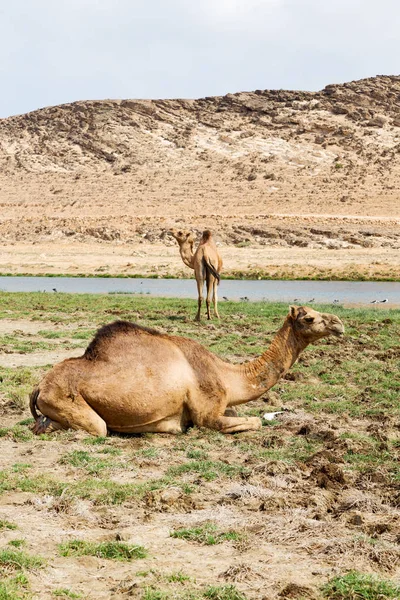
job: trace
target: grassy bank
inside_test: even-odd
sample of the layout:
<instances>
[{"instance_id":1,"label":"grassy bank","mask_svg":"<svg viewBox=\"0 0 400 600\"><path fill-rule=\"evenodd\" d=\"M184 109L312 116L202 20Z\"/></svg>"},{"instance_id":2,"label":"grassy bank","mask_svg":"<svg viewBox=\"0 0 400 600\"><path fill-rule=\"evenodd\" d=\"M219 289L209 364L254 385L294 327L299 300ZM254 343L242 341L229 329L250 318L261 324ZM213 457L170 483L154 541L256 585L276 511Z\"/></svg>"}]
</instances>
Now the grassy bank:
<instances>
[{"instance_id":1,"label":"grassy bank","mask_svg":"<svg viewBox=\"0 0 400 600\"><path fill-rule=\"evenodd\" d=\"M220 356L233 361L247 360L263 351L286 316L288 305L267 303L222 303L220 320L195 324L196 301L139 296L0 293L0 474L0 598L63 597L136 597L142 600L259 600L261 591L266 598L353 599L386 600L399 597L400 481L400 310L348 309L336 305L319 307L325 312L334 312L346 323L344 339L327 339L307 348L291 372L260 400L239 407L241 414L261 416L266 412L286 409L277 420L265 422L262 430L229 436L196 428L181 436L145 435L93 438L73 430L34 438L29 428L31 421L27 406L28 393L50 367L48 357L84 349L98 326L116 319L126 319L170 333L195 338ZM5 366L9 358L24 356L25 367ZM40 555L40 565L30 559Z\"/></svg>"},{"instance_id":2,"label":"grassy bank","mask_svg":"<svg viewBox=\"0 0 400 600\"><path fill-rule=\"evenodd\" d=\"M353 267L349 268L345 267L341 268L293 267L285 265L281 267L277 266L267 270L260 269L224 270L221 279L232 280L258 280L291 281L361 281L400 282L400 270L389 265L379 265L379 267L360 269ZM122 273L118 272L74 273L55 273L51 272L33 273L28 272L18 273L5 272L0 273L0 277L37 277L60 278L100 278L107 279L111 278L122 279L187 279L192 277L191 271L182 269L172 273L168 272L158 273Z\"/></svg>"}]
</instances>

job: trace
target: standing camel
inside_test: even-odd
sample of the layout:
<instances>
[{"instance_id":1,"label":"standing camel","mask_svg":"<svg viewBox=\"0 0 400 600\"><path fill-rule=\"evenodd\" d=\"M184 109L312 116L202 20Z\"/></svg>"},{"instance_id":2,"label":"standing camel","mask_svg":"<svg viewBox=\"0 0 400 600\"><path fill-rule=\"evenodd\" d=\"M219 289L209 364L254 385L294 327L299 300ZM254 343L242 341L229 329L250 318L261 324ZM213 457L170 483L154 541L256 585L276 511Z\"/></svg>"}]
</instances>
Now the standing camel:
<instances>
[{"instance_id":1,"label":"standing camel","mask_svg":"<svg viewBox=\"0 0 400 600\"><path fill-rule=\"evenodd\" d=\"M220 279L220 274L222 267L222 259L218 251L217 247L210 231L206 229L203 233L198 247L193 254L193 248L194 238L190 232L173 229L169 231L178 243L181 257L185 265L194 269L198 292L198 309L195 320L200 322L201 314L201 307L203 300L203 292L204 282L206 282L206 293L207 318L211 319L210 306L212 295L215 316L219 319L217 289Z\"/></svg>"},{"instance_id":2,"label":"standing camel","mask_svg":"<svg viewBox=\"0 0 400 600\"><path fill-rule=\"evenodd\" d=\"M223 360L195 341L187 338L169 335L128 322L118 321L102 327L97 333L81 357L64 360L47 373L30 397L30 408L35 419L34 432L38 434L58 429L83 429L94 436L105 436L108 430L133 433L145 432L182 433L192 424L228 433L261 429L261 420L256 417L239 417L231 407L257 399L274 385L290 368L304 349L312 342L331 335L343 336L344 326L336 315L319 313L311 308L292 306L283 324L264 353L257 358L243 364L232 364Z\"/></svg>"}]
</instances>

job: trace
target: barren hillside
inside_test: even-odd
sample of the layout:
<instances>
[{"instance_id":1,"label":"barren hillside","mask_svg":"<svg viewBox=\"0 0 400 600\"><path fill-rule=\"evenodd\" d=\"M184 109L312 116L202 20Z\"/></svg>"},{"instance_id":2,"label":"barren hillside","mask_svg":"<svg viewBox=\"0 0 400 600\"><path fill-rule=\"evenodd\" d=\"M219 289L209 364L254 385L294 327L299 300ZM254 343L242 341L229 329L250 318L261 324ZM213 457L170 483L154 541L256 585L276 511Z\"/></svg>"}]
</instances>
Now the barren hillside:
<instances>
[{"instance_id":1,"label":"barren hillside","mask_svg":"<svg viewBox=\"0 0 400 600\"><path fill-rule=\"evenodd\" d=\"M354 251L365 250L365 257L357 258L356 264L367 266L374 262L393 266L400 243L398 228L400 213L400 76L381 76L339 85L329 85L319 92L276 91L260 90L194 100L123 100L81 101L0 120L0 232L5 246L15 257L31 242L53 249L67 243L70 250L80 244L136 245L170 245L164 229L175 223L200 230L207 225L218 231L221 244L281 249L293 248L301 253L302 248L345 251L351 263ZM13 272L19 269L4 253L0 257L3 272ZM45 259L36 270L52 271L52 261ZM259 266L280 262L268 256ZM67 272L72 265L65 263L54 270ZM22 271L29 272L29 261L23 264L19 262ZM372 262L369 255L371 247L378 250ZM119 266L110 264L110 272L119 272Z\"/></svg>"}]
</instances>

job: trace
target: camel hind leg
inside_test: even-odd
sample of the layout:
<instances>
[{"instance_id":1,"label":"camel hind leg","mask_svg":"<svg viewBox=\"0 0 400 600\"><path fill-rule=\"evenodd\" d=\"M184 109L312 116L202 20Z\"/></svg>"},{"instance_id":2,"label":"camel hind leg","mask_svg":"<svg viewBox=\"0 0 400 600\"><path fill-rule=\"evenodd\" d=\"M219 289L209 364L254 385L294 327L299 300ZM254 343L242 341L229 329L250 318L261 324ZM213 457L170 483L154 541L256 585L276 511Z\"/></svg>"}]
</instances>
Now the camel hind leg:
<instances>
[{"instance_id":1,"label":"camel hind leg","mask_svg":"<svg viewBox=\"0 0 400 600\"><path fill-rule=\"evenodd\" d=\"M213 291L214 283L214 279L211 275L207 275L206 283L207 291L206 299L207 313L207 319L210 320L211 318L210 303L211 305L211 298Z\"/></svg>"},{"instance_id":2,"label":"camel hind leg","mask_svg":"<svg viewBox=\"0 0 400 600\"><path fill-rule=\"evenodd\" d=\"M57 429L82 429L92 435L105 437L107 434L107 426L105 422L89 405L80 394L70 396L62 396L56 399L46 395L43 399L40 394L37 401L37 406L45 418L39 417L33 429L34 433L43 433L49 429L53 431Z\"/></svg>"},{"instance_id":3,"label":"camel hind leg","mask_svg":"<svg viewBox=\"0 0 400 600\"><path fill-rule=\"evenodd\" d=\"M217 319L218 318L219 319L220 318L218 310L218 292L217 294L218 286L218 281L215 279L214 278L213 285L213 297L214 313Z\"/></svg>"}]
</instances>

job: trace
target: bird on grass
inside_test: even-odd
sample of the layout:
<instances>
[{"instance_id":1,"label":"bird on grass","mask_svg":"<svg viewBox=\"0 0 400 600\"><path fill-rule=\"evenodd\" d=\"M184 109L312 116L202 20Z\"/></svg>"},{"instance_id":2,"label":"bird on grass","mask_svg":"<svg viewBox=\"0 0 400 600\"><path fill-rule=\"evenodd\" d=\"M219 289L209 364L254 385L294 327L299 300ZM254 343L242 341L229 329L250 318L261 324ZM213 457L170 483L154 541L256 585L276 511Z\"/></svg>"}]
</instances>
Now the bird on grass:
<instances>
[{"instance_id":1,"label":"bird on grass","mask_svg":"<svg viewBox=\"0 0 400 600\"><path fill-rule=\"evenodd\" d=\"M229 299L225 296L223 296L223 300L228 301Z\"/></svg>"},{"instance_id":2,"label":"bird on grass","mask_svg":"<svg viewBox=\"0 0 400 600\"><path fill-rule=\"evenodd\" d=\"M387 303L388 301L388 299L384 299L378 302L382 303Z\"/></svg>"}]
</instances>

